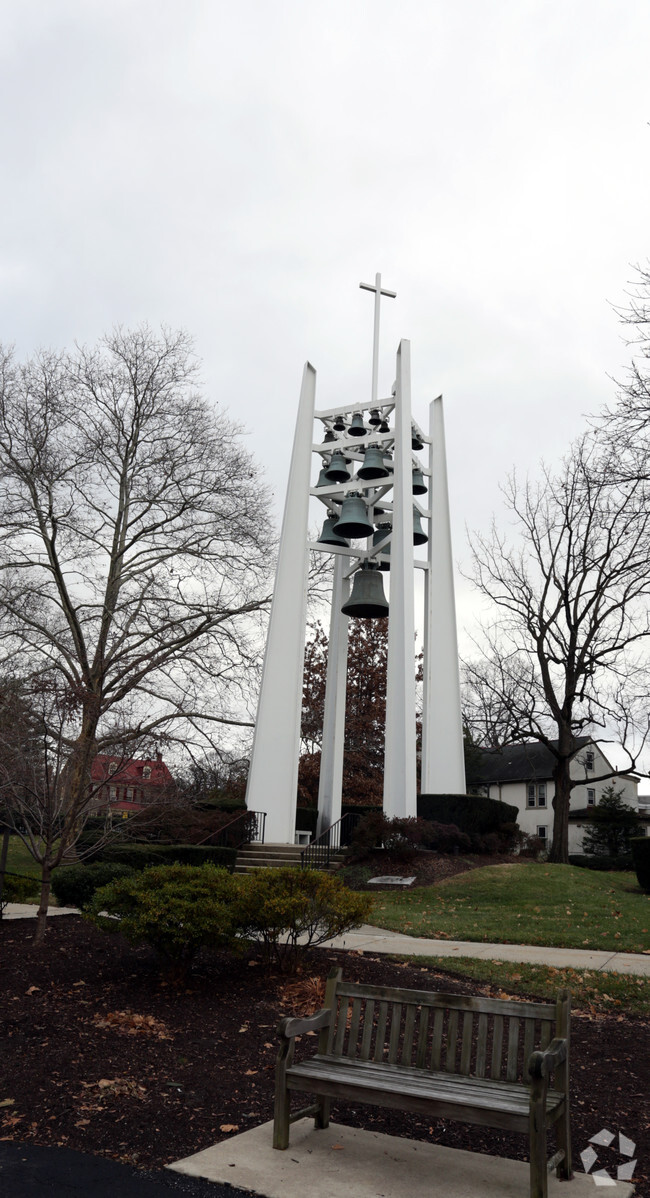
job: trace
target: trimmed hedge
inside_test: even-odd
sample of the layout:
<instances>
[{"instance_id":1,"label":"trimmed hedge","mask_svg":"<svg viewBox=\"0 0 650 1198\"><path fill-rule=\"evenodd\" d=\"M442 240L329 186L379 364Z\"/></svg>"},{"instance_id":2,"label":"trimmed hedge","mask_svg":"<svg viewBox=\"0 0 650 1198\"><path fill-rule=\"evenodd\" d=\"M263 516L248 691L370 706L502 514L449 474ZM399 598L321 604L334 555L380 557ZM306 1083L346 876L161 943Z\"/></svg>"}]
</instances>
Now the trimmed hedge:
<instances>
[{"instance_id":1,"label":"trimmed hedge","mask_svg":"<svg viewBox=\"0 0 650 1198\"><path fill-rule=\"evenodd\" d=\"M421 794L417 800L417 810L418 816L435 823L456 825L461 831L471 836L476 835L481 836L490 833L497 833L503 825L517 823L518 810L516 806L482 796Z\"/></svg>"},{"instance_id":2,"label":"trimmed hedge","mask_svg":"<svg viewBox=\"0 0 650 1198\"><path fill-rule=\"evenodd\" d=\"M634 867L633 859L631 854L627 854L616 856L605 855L589 856L581 854L570 854L569 859L569 864L583 868L606 872L611 871L632 871Z\"/></svg>"},{"instance_id":3,"label":"trimmed hedge","mask_svg":"<svg viewBox=\"0 0 650 1198\"><path fill-rule=\"evenodd\" d=\"M90 904L97 889L110 883L119 878L132 875L134 871L131 867L115 862L100 862L88 865L81 864L66 866L57 870L52 876L52 890L60 906L84 908Z\"/></svg>"},{"instance_id":4,"label":"trimmed hedge","mask_svg":"<svg viewBox=\"0 0 650 1198\"><path fill-rule=\"evenodd\" d=\"M119 863L130 866L133 870L141 870L148 866L156 866L178 864L198 866L210 864L233 870L235 865L237 853L235 849L212 846L143 844L132 843L130 844L112 844L105 847L101 852L99 859L103 862Z\"/></svg>"},{"instance_id":5,"label":"trimmed hedge","mask_svg":"<svg viewBox=\"0 0 650 1198\"><path fill-rule=\"evenodd\" d=\"M307 831L313 836L315 836L317 826L318 814L318 809L311 807L297 807L296 814L296 830Z\"/></svg>"},{"instance_id":6,"label":"trimmed hedge","mask_svg":"<svg viewBox=\"0 0 650 1198\"><path fill-rule=\"evenodd\" d=\"M639 884L646 893L650 893L650 837L634 837L630 841L634 866Z\"/></svg>"}]
</instances>

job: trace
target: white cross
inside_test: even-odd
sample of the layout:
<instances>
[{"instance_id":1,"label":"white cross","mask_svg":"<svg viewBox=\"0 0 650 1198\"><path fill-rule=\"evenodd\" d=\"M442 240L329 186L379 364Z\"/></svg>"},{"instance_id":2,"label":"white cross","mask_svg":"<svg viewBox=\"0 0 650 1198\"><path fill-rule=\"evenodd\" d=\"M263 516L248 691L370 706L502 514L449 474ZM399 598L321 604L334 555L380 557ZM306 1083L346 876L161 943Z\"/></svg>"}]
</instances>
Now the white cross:
<instances>
[{"instance_id":1,"label":"white cross","mask_svg":"<svg viewBox=\"0 0 650 1198\"><path fill-rule=\"evenodd\" d=\"M373 361L372 378L372 390L371 394L373 407L377 407L378 375L379 335L380 307L380 296L395 298L397 293L381 288L381 274L377 273L375 277L375 285L360 283L360 288L375 292L374 311Z\"/></svg>"}]
</instances>

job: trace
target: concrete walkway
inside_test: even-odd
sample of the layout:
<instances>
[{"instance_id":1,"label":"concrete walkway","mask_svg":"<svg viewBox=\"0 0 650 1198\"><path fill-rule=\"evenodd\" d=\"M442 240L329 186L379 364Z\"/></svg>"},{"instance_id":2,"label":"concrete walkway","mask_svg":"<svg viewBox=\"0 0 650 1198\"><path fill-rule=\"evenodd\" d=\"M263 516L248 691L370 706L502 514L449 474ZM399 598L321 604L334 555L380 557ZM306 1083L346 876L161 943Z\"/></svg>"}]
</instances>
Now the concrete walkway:
<instances>
[{"instance_id":1,"label":"concrete walkway","mask_svg":"<svg viewBox=\"0 0 650 1198\"><path fill-rule=\"evenodd\" d=\"M613 972L650 977L650 954L616 953L609 950L588 950L553 948L549 947L462 941L440 940L413 937L364 924L359 929L325 943L323 947L351 951L360 951L381 954L436 957L469 957L481 960L494 960L548 965L560 968L588 969L598 972ZM25 904L7 904L3 919L34 918L38 907ZM50 908L48 917L80 913L74 908Z\"/></svg>"},{"instance_id":2,"label":"concrete walkway","mask_svg":"<svg viewBox=\"0 0 650 1198\"><path fill-rule=\"evenodd\" d=\"M550 965L559 968L572 968L650 976L650 955L631 953L616 953L609 950L582 950L578 949L462 941L440 940L413 937L368 925L364 925L354 931L328 941L326 947L355 951L399 955L459 957Z\"/></svg>"}]
</instances>

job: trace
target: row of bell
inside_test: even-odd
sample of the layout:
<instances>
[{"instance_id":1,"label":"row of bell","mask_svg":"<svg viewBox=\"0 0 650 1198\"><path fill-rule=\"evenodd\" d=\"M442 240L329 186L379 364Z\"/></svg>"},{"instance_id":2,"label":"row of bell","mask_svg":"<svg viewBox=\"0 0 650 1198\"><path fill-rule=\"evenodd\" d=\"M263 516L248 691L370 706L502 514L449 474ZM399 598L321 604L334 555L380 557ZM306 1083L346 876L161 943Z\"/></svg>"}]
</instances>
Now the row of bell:
<instances>
[{"instance_id":1,"label":"row of bell","mask_svg":"<svg viewBox=\"0 0 650 1198\"><path fill-rule=\"evenodd\" d=\"M390 431L388 423L385 419L382 419L377 409L371 409L368 423L371 427L367 429L360 413L355 413L347 429L342 416L338 416L332 425L332 429L338 432L346 431L347 435L355 437L365 436L370 431L377 431L381 433L386 433ZM412 432L412 450L417 451L423 449L423 442L413 427ZM333 434L332 430L328 429L325 434L324 441L328 442L336 439Z\"/></svg>"},{"instance_id":2,"label":"row of bell","mask_svg":"<svg viewBox=\"0 0 650 1198\"><path fill-rule=\"evenodd\" d=\"M358 469L357 476L365 481L369 481L388 477L393 469L392 461L389 455L375 447L370 447L366 452L363 465ZM333 454L329 465L321 469L316 486L320 487L349 481L351 477L351 470L348 462L342 453L337 451ZM427 490L421 469L413 468L413 494L418 495L425 494Z\"/></svg>"},{"instance_id":3,"label":"row of bell","mask_svg":"<svg viewBox=\"0 0 650 1198\"><path fill-rule=\"evenodd\" d=\"M357 496L350 496L343 501L340 515L326 518L318 543L335 545L349 548L349 539L364 539L373 534L373 544L376 544L386 536L390 524L381 524L377 533L368 518L366 506L363 500ZM422 527L420 515L414 506L413 511L413 545L422 545L429 540Z\"/></svg>"}]
</instances>

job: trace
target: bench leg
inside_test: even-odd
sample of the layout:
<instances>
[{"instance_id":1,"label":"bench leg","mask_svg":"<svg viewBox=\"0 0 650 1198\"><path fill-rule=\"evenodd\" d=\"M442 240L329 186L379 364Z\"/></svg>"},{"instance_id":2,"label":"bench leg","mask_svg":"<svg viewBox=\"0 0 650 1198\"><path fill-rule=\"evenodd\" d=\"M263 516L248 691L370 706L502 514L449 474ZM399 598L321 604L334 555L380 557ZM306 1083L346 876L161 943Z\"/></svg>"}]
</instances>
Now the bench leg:
<instances>
[{"instance_id":1,"label":"bench leg","mask_svg":"<svg viewBox=\"0 0 650 1198\"><path fill-rule=\"evenodd\" d=\"M315 1117L315 1129L325 1129L329 1126L330 1116L330 1107L331 1099L322 1097L318 1099L318 1110Z\"/></svg>"},{"instance_id":2,"label":"bench leg","mask_svg":"<svg viewBox=\"0 0 650 1198\"><path fill-rule=\"evenodd\" d=\"M531 1102L529 1128L530 1126L530 1198L547 1198L548 1191L547 1180L547 1158L545 1109L544 1104Z\"/></svg>"},{"instance_id":3,"label":"bench leg","mask_svg":"<svg viewBox=\"0 0 650 1198\"><path fill-rule=\"evenodd\" d=\"M565 1102L565 1109L561 1117L557 1123L557 1141L558 1149L563 1149L565 1154L564 1159L558 1166L556 1173L558 1178L564 1180L570 1180L573 1175L572 1167L571 1138L569 1114L568 1102Z\"/></svg>"},{"instance_id":4,"label":"bench leg","mask_svg":"<svg viewBox=\"0 0 650 1198\"><path fill-rule=\"evenodd\" d=\"M274 1111L273 1149L286 1150L289 1145L290 1111L290 1091L285 1087L276 1087Z\"/></svg>"}]
</instances>

